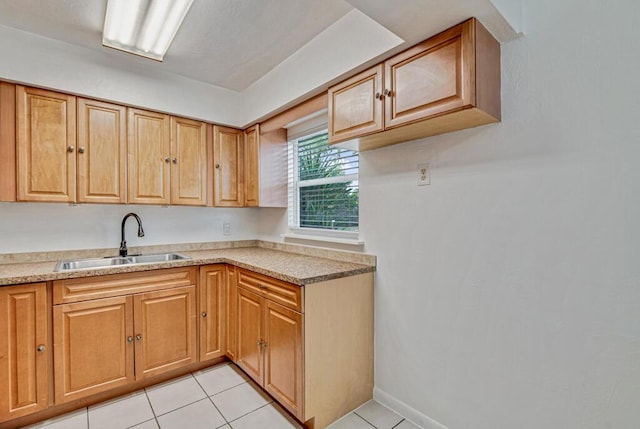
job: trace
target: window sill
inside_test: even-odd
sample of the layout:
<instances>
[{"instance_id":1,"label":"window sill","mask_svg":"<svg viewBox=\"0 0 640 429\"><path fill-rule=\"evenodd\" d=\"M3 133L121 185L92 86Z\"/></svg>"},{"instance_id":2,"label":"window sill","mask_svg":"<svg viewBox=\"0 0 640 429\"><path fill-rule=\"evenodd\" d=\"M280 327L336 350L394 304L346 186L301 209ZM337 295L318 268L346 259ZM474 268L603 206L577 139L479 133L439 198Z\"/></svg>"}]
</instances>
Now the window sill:
<instances>
[{"instance_id":1,"label":"window sill","mask_svg":"<svg viewBox=\"0 0 640 429\"><path fill-rule=\"evenodd\" d=\"M360 246L364 245L364 241L358 239L344 238L334 237L315 235L302 234L296 233L287 233L280 235L285 239L289 238L290 239L304 240L334 243L343 244L356 246Z\"/></svg>"}]
</instances>

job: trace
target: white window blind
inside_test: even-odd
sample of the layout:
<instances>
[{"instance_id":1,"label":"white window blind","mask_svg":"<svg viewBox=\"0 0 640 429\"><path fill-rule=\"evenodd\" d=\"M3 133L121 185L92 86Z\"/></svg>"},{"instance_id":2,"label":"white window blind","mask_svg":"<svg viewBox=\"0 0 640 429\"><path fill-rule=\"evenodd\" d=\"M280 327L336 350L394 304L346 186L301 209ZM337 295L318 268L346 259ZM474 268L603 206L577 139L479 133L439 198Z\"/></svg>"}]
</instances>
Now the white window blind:
<instances>
[{"instance_id":1,"label":"white window blind","mask_svg":"<svg viewBox=\"0 0 640 429\"><path fill-rule=\"evenodd\" d=\"M324 129L290 140L289 145L289 223L292 228L308 228L318 230L345 231L358 231L358 207L359 203L358 172L359 161L357 152L328 145L328 132Z\"/></svg>"}]
</instances>

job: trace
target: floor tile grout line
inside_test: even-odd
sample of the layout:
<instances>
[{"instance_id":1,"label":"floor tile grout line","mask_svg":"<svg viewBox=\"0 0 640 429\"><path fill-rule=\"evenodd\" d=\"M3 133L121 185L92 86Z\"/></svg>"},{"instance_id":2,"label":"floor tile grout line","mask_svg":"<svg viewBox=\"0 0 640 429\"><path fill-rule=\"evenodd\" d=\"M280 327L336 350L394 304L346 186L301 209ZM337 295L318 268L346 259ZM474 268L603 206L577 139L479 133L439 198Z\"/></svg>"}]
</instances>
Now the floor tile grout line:
<instances>
[{"instance_id":1,"label":"floor tile grout line","mask_svg":"<svg viewBox=\"0 0 640 429\"><path fill-rule=\"evenodd\" d=\"M214 407L223 418L224 422L225 420L225 425L221 425L220 427L222 427L226 425L229 425L229 422L224 415L216 405L212 399L210 395L206 391L200 383L196 376L194 374L194 378L196 381L205 392L205 395L207 395L207 398ZM230 389L225 389L228 390ZM220 393L222 392L217 392Z\"/></svg>"},{"instance_id":2,"label":"floor tile grout line","mask_svg":"<svg viewBox=\"0 0 640 429\"><path fill-rule=\"evenodd\" d=\"M150 419L143 421L139 423L137 423L131 426L128 426L127 429L131 429L142 424L149 422L153 420L155 421L156 419L154 414L154 417Z\"/></svg>"},{"instance_id":3,"label":"floor tile grout line","mask_svg":"<svg viewBox=\"0 0 640 429\"><path fill-rule=\"evenodd\" d=\"M274 402L272 401L259 407L236 418L228 422L228 423L232 428L231 423L235 422L240 419L261 409L272 404Z\"/></svg>"},{"instance_id":4,"label":"floor tile grout line","mask_svg":"<svg viewBox=\"0 0 640 429\"><path fill-rule=\"evenodd\" d=\"M89 406L85 407L86 416L87 424L87 429L90 429L90 423L89 416L88 407Z\"/></svg>"},{"instance_id":5,"label":"floor tile grout line","mask_svg":"<svg viewBox=\"0 0 640 429\"><path fill-rule=\"evenodd\" d=\"M360 418L368 424L374 428L379 429L374 424L370 422L366 419L358 414L354 411L351 412L356 415L356 416Z\"/></svg>"},{"instance_id":6,"label":"floor tile grout line","mask_svg":"<svg viewBox=\"0 0 640 429\"><path fill-rule=\"evenodd\" d=\"M148 402L154 416L154 419L155 417L157 422L157 416L152 404L148 395L147 388L143 389Z\"/></svg>"},{"instance_id":7,"label":"floor tile grout line","mask_svg":"<svg viewBox=\"0 0 640 429\"><path fill-rule=\"evenodd\" d=\"M400 424L406 420L405 418L401 418L403 419L391 428L392 429L393 429L397 428Z\"/></svg>"},{"instance_id":8,"label":"floor tile grout line","mask_svg":"<svg viewBox=\"0 0 640 429\"><path fill-rule=\"evenodd\" d=\"M209 398L205 396L205 397L181 406L158 415L154 414L157 418L162 417L175 411L177 411L205 400Z\"/></svg>"}]
</instances>

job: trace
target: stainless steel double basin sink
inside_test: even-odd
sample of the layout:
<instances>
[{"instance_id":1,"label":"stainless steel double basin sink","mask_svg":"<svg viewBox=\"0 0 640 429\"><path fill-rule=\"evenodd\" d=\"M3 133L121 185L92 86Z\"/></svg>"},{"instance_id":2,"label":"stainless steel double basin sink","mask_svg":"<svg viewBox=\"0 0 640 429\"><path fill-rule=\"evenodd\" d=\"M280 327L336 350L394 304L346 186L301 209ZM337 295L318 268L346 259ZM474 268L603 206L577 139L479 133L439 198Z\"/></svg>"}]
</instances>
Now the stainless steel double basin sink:
<instances>
[{"instance_id":1,"label":"stainless steel double basin sink","mask_svg":"<svg viewBox=\"0 0 640 429\"><path fill-rule=\"evenodd\" d=\"M97 258L59 261L54 271L58 272L63 271L96 269L113 267L125 265L133 265L148 264L192 259L190 257L175 253L162 253L164 254L135 255L123 257L117 256L118 257Z\"/></svg>"}]
</instances>

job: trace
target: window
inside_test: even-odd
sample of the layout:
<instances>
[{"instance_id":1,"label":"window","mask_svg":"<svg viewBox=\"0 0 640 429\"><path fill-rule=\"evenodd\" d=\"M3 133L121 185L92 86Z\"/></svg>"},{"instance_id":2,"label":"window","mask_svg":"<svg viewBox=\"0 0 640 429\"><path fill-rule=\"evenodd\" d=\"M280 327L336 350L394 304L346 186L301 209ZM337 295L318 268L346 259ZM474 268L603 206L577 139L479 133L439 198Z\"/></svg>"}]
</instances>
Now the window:
<instances>
[{"instance_id":1,"label":"window","mask_svg":"<svg viewBox=\"0 0 640 429\"><path fill-rule=\"evenodd\" d=\"M350 150L328 145L328 131L324 129L292 139L289 143L289 224L292 229L299 228L304 229L308 232L323 230L333 236L348 236L358 232L358 210L359 200L358 177L358 153Z\"/></svg>"}]
</instances>

